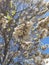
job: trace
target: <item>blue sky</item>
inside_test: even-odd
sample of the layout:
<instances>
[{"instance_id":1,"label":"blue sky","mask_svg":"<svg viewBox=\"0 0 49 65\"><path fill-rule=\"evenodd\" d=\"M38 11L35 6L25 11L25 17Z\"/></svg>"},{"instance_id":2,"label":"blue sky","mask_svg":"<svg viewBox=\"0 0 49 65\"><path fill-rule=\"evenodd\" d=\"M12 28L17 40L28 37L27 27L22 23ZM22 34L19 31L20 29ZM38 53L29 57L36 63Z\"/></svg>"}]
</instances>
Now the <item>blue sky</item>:
<instances>
[{"instance_id":1,"label":"blue sky","mask_svg":"<svg viewBox=\"0 0 49 65\"><path fill-rule=\"evenodd\" d=\"M49 44L49 36L43 39L41 39L41 42L45 44Z\"/></svg>"},{"instance_id":2,"label":"blue sky","mask_svg":"<svg viewBox=\"0 0 49 65\"><path fill-rule=\"evenodd\" d=\"M44 44L48 44L49 46L49 36L43 39L41 39L41 43ZM42 17L45 17L49 16L49 11L45 13ZM49 54L49 48L45 50L44 53L45 53ZM49 2L49 0L45 0L43 1Z\"/></svg>"},{"instance_id":3,"label":"blue sky","mask_svg":"<svg viewBox=\"0 0 49 65\"><path fill-rule=\"evenodd\" d=\"M49 46L49 36L43 39L41 39L41 43L44 44L48 44ZM49 16L49 11L47 12L42 16L45 17ZM49 48L45 50L44 53L45 53L49 54ZM49 2L49 0L44 0L47 2Z\"/></svg>"},{"instance_id":4,"label":"blue sky","mask_svg":"<svg viewBox=\"0 0 49 65\"><path fill-rule=\"evenodd\" d=\"M49 36L43 39L41 39L41 43L45 45L48 44L49 46ZM44 51L42 52L45 53L49 54L49 48L48 48Z\"/></svg>"},{"instance_id":5,"label":"blue sky","mask_svg":"<svg viewBox=\"0 0 49 65\"><path fill-rule=\"evenodd\" d=\"M43 39L41 39L41 43L44 44L49 44L49 36ZM46 13L44 13L46 14L42 16L46 17L49 16L49 12L48 12ZM49 49L47 49L43 52L49 54ZM3 38L2 40L0 36L0 44L3 40ZM16 57L15 61L19 60L17 59ZM48 1L49 1L49 0L45 0ZM23 4L22 5L23 7ZM25 5L24 4L24 6L25 6ZM22 9L22 8L21 7L21 9ZM18 10L19 10L19 9L18 8Z\"/></svg>"},{"instance_id":6,"label":"blue sky","mask_svg":"<svg viewBox=\"0 0 49 65\"><path fill-rule=\"evenodd\" d=\"M41 42L44 44L49 44L49 37L45 37L47 38L41 39ZM49 12L48 12L46 13L44 13L46 14L42 16L46 17L49 16ZM45 52L45 53L49 53L49 49L48 48ZM0 37L0 42L2 42L3 41ZM23 6L23 4L20 6L26 7L25 5ZM47 3L49 0L45 0ZM22 7L20 8L17 10L22 9Z\"/></svg>"},{"instance_id":7,"label":"blue sky","mask_svg":"<svg viewBox=\"0 0 49 65\"><path fill-rule=\"evenodd\" d=\"M45 44L43 45L48 44L49 46L49 36L45 38L40 40L42 44ZM45 53L49 54L49 48L44 51L42 52ZM45 17L49 16L49 12L46 12L45 15L42 16ZM2 37L0 35L0 43L3 42L4 42ZM24 5L22 4L18 10L21 9L22 11L22 7L21 6L26 7L26 5L22 6ZM18 57L15 59L14 60L15 62L19 60ZM47 3L49 0L45 0ZM13 49L14 50L17 48ZM1 65L1 64L0 63L0 65Z\"/></svg>"}]
</instances>

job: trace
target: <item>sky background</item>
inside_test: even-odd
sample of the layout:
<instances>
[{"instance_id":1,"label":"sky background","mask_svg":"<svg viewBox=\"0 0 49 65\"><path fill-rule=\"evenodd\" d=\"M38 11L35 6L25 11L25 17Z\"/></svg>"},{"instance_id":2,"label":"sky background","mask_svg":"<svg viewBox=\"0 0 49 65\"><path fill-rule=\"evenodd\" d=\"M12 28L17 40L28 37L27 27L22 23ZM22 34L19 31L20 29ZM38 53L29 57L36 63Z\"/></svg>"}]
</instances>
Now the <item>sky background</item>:
<instances>
[{"instance_id":1,"label":"sky background","mask_svg":"<svg viewBox=\"0 0 49 65\"><path fill-rule=\"evenodd\" d=\"M40 42L43 44L49 44L49 36L43 39L42 38ZM49 16L49 12L46 12L45 15L42 16L46 17ZM46 53L48 53L49 55L49 49L47 49L43 52ZM3 40L0 36L0 42L4 41ZM23 6L23 3L21 6L25 7L26 5ZM22 7L21 7L17 10L22 9ZM45 0L47 3L49 0Z\"/></svg>"},{"instance_id":2,"label":"sky background","mask_svg":"<svg viewBox=\"0 0 49 65\"><path fill-rule=\"evenodd\" d=\"M43 39L42 38L40 42L43 44L49 44L49 37L47 37ZM27 4L21 4L21 5L18 9L18 11L23 9L24 8L28 7L25 5ZM46 17L49 16L49 11L45 13L42 17ZM48 53L49 55L49 49L45 49L47 50L43 51L43 53ZM49 2L49 0L45 0L43 1ZM33 0L35 1L37 0Z\"/></svg>"},{"instance_id":3,"label":"sky background","mask_svg":"<svg viewBox=\"0 0 49 65\"><path fill-rule=\"evenodd\" d=\"M49 36L45 38L40 40L41 43L45 45L48 44L49 46ZM45 53L49 54L49 48L48 48L44 51L42 52Z\"/></svg>"},{"instance_id":4,"label":"sky background","mask_svg":"<svg viewBox=\"0 0 49 65\"><path fill-rule=\"evenodd\" d=\"M43 45L48 44L49 46L49 36L40 40L40 43L45 44ZM44 51L42 52L45 53L49 54L49 48ZM45 15L42 16L46 17L49 16L49 12L46 12ZM4 42L1 36L0 37L0 43L3 42ZM17 57L14 61L15 61L15 62L19 60ZM49 0L45 0L47 3ZM23 5L24 4L20 5L23 6ZM20 9L19 7L18 11ZM26 6L25 4L24 7ZM21 7L21 9L22 9L22 8Z\"/></svg>"},{"instance_id":5,"label":"sky background","mask_svg":"<svg viewBox=\"0 0 49 65\"><path fill-rule=\"evenodd\" d=\"M40 42L43 44L48 44L49 46L49 36L43 39L42 38ZM49 48L44 51L42 52L49 54ZM45 17L49 16L49 12L46 12L44 16ZM44 0L47 2L49 2L49 0Z\"/></svg>"}]
</instances>

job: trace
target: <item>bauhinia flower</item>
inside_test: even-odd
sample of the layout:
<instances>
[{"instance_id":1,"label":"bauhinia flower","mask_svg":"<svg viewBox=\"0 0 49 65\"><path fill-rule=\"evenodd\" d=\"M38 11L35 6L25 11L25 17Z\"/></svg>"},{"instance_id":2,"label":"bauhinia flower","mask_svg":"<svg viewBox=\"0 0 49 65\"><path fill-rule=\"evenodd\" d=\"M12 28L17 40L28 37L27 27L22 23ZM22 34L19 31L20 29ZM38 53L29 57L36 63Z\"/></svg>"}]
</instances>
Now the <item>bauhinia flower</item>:
<instances>
[{"instance_id":1,"label":"bauhinia flower","mask_svg":"<svg viewBox=\"0 0 49 65\"><path fill-rule=\"evenodd\" d=\"M41 46L41 49L44 50L46 49L46 46Z\"/></svg>"},{"instance_id":2,"label":"bauhinia flower","mask_svg":"<svg viewBox=\"0 0 49 65\"><path fill-rule=\"evenodd\" d=\"M2 13L2 15L0 15L1 19L0 20L0 24L2 24L2 27L5 28L7 23L8 23L8 20L6 19L6 15L5 17Z\"/></svg>"},{"instance_id":3,"label":"bauhinia flower","mask_svg":"<svg viewBox=\"0 0 49 65\"><path fill-rule=\"evenodd\" d=\"M27 39L29 34L29 32L33 24L33 22L26 22L24 23L23 23L17 26L14 30L13 35L15 39L19 38L20 40L20 38L25 39Z\"/></svg>"},{"instance_id":4,"label":"bauhinia flower","mask_svg":"<svg viewBox=\"0 0 49 65\"><path fill-rule=\"evenodd\" d=\"M38 32L40 32L40 37L39 38L41 39L41 38L43 38L49 35L48 33L49 32L49 17L44 18L44 19L38 22L37 26L36 26ZM40 31L41 31L41 32Z\"/></svg>"},{"instance_id":5,"label":"bauhinia flower","mask_svg":"<svg viewBox=\"0 0 49 65\"><path fill-rule=\"evenodd\" d=\"M33 45L35 44L30 41L22 41L21 46L24 50L29 50L32 46Z\"/></svg>"}]
</instances>

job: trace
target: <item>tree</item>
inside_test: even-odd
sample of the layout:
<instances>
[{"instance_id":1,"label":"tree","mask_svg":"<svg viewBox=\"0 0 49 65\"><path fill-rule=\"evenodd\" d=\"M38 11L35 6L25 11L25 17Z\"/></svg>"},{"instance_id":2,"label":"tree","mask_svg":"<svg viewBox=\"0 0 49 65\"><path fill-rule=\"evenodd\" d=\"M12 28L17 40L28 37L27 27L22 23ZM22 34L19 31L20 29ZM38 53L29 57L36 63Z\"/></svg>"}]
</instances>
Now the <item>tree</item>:
<instances>
[{"instance_id":1,"label":"tree","mask_svg":"<svg viewBox=\"0 0 49 65\"><path fill-rule=\"evenodd\" d=\"M47 12L49 11L49 4L44 2L43 0L36 0L38 1L32 0L1 0L0 3L1 7L0 5L0 37L1 37L3 42L0 42L0 64L3 65L34 65L32 64L38 65L42 65L43 63L43 59L47 57L49 57L49 55L42 53L41 50L42 50L44 51L47 47L48 49L48 45L44 46L46 45L41 45L40 40L41 39L45 37L49 36L49 17L44 17L43 15ZM27 7L22 6L22 10L20 10L19 6L20 8L21 4L27 5L25 6Z\"/></svg>"}]
</instances>

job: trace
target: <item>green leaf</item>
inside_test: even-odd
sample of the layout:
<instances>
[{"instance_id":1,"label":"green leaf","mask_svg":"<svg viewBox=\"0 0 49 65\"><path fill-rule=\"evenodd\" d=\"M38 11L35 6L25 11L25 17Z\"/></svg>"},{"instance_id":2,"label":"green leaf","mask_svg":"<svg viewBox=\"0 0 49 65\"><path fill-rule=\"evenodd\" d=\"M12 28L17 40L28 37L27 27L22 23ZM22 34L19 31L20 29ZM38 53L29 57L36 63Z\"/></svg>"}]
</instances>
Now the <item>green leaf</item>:
<instances>
[{"instance_id":1,"label":"green leaf","mask_svg":"<svg viewBox=\"0 0 49 65\"><path fill-rule=\"evenodd\" d=\"M8 19L12 19L11 18L8 14L7 17Z\"/></svg>"},{"instance_id":2,"label":"green leaf","mask_svg":"<svg viewBox=\"0 0 49 65\"><path fill-rule=\"evenodd\" d=\"M12 19L8 12L7 13L7 19L10 20Z\"/></svg>"},{"instance_id":3,"label":"green leaf","mask_svg":"<svg viewBox=\"0 0 49 65\"><path fill-rule=\"evenodd\" d=\"M13 16L16 12L14 9L12 12L12 14Z\"/></svg>"}]
</instances>

